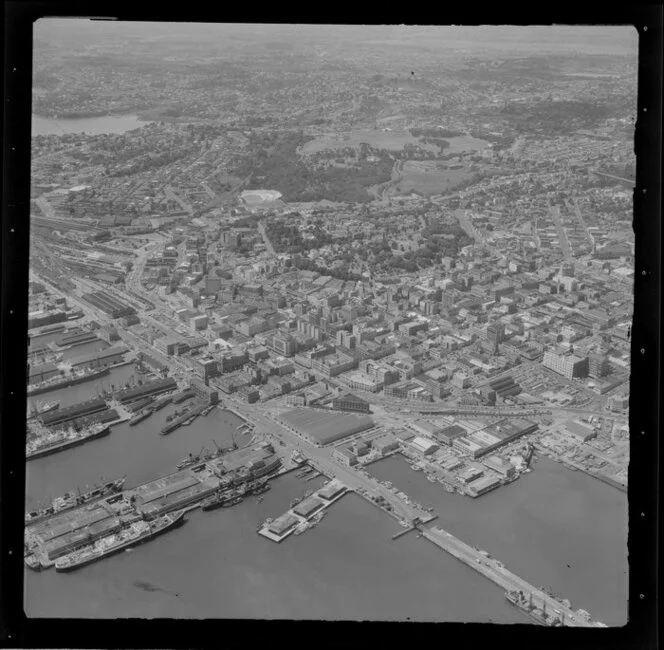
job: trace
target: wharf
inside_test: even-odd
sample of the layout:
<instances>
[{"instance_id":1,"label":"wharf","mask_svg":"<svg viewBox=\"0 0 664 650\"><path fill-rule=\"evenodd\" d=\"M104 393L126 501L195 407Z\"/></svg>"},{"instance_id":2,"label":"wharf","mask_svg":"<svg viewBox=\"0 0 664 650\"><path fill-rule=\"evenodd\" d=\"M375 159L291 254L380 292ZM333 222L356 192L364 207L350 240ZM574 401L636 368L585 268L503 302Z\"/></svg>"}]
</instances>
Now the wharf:
<instances>
[{"instance_id":1,"label":"wharf","mask_svg":"<svg viewBox=\"0 0 664 650\"><path fill-rule=\"evenodd\" d=\"M272 522L264 525L257 531L260 535L278 543L297 531L303 531L312 526L310 522L351 490L345 485L336 479L329 482L307 498L303 500Z\"/></svg>"},{"instance_id":2,"label":"wharf","mask_svg":"<svg viewBox=\"0 0 664 650\"><path fill-rule=\"evenodd\" d=\"M393 540L393 541L398 539L406 534L415 530L417 530L417 526L413 525L405 529L394 534L391 539Z\"/></svg>"},{"instance_id":3,"label":"wharf","mask_svg":"<svg viewBox=\"0 0 664 650\"><path fill-rule=\"evenodd\" d=\"M55 559L77 548L91 543L91 539L108 535L118 527L140 519L150 519L175 510L192 510L198 507L204 499L218 490L225 474L241 466L249 466L254 461L265 458L272 452L259 446L255 448L239 450L228 455L239 456L234 460L225 458L197 464L193 467L178 471L125 491L111 495L94 503L75 508L25 527L25 557L33 556L40 568L47 568L53 565ZM267 475L270 479L279 474L275 472ZM288 465L284 471L292 471ZM220 469L222 463L225 469Z\"/></svg>"},{"instance_id":4,"label":"wharf","mask_svg":"<svg viewBox=\"0 0 664 650\"><path fill-rule=\"evenodd\" d=\"M546 603L547 610L565 614L565 625L569 626L590 627L599 627L604 625L596 622L589 622L583 616L542 590L533 586L515 574L506 569L501 563L455 537L446 531L436 527L427 529L421 528L421 535L434 544L507 591L523 591L528 594L532 594L539 602Z\"/></svg>"},{"instance_id":5,"label":"wharf","mask_svg":"<svg viewBox=\"0 0 664 650\"><path fill-rule=\"evenodd\" d=\"M191 418L197 418L208 405L206 404L200 404L193 407L180 416L164 426L161 430L161 435L166 435L174 431L182 425L186 421Z\"/></svg>"},{"instance_id":6,"label":"wharf","mask_svg":"<svg viewBox=\"0 0 664 650\"><path fill-rule=\"evenodd\" d=\"M242 420L243 424L244 423L250 424L249 420L234 409L228 406L229 405L225 405L224 404L223 409L231 413L237 417Z\"/></svg>"},{"instance_id":7,"label":"wharf","mask_svg":"<svg viewBox=\"0 0 664 650\"><path fill-rule=\"evenodd\" d=\"M555 452L539 443L534 443L535 449L540 453L555 461L560 463L572 470L578 470L593 478L598 480L624 493L628 493L628 487L612 478L598 472L596 473L591 471L584 465L566 458L564 459L560 458Z\"/></svg>"}]
</instances>

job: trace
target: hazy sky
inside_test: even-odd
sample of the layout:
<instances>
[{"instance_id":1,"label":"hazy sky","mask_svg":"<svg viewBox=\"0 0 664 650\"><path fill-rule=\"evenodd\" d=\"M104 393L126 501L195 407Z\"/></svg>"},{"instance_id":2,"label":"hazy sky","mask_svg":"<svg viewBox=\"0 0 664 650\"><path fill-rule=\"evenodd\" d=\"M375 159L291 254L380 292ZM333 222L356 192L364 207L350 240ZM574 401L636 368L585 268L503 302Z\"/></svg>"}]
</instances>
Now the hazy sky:
<instances>
[{"instance_id":1,"label":"hazy sky","mask_svg":"<svg viewBox=\"0 0 664 650\"><path fill-rule=\"evenodd\" d=\"M306 40L311 37L339 39L346 42L363 41L406 43L412 41L424 46L490 49L520 51L548 51L555 52L576 51L592 54L625 54L636 53L638 46L638 35L634 26L543 26L525 27L517 26L443 27L419 26L360 26L235 24L106 22L83 19L42 19L35 23L35 37L58 45L87 44L98 38L106 42L115 38L140 37L144 40L177 41L192 39L199 42L222 37L232 39Z\"/></svg>"}]
</instances>

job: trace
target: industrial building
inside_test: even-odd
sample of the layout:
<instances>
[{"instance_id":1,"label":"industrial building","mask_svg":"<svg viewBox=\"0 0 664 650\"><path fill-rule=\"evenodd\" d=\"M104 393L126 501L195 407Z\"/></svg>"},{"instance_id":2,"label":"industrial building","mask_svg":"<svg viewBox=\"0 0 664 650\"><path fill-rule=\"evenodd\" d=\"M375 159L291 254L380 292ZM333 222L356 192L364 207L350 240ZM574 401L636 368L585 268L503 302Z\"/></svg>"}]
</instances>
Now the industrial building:
<instances>
[{"instance_id":1,"label":"industrial building","mask_svg":"<svg viewBox=\"0 0 664 650\"><path fill-rule=\"evenodd\" d=\"M515 467L510 462L505 460L499 456L493 456L489 457L482 461L485 466L506 478L511 478L515 473Z\"/></svg>"},{"instance_id":2,"label":"industrial building","mask_svg":"<svg viewBox=\"0 0 664 650\"><path fill-rule=\"evenodd\" d=\"M370 413L370 404L364 400L350 393L345 394L335 398L332 402L332 408L337 410L350 411L364 413Z\"/></svg>"},{"instance_id":3,"label":"industrial building","mask_svg":"<svg viewBox=\"0 0 664 650\"><path fill-rule=\"evenodd\" d=\"M337 412L327 413L320 409L296 408L279 416L280 421L291 430L302 436L312 444L319 446L323 446L368 429L374 426L371 418L364 415L341 414Z\"/></svg>"},{"instance_id":4,"label":"industrial building","mask_svg":"<svg viewBox=\"0 0 664 650\"><path fill-rule=\"evenodd\" d=\"M565 432L580 442L586 442L597 437L597 432L594 426L588 423L576 419L574 420L567 420L564 425Z\"/></svg>"},{"instance_id":5,"label":"industrial building","mask_svg":"<svg viewBox=\"0 0 664 650\"><path fill-rule=\"evenodd\" d=\"M106 409L107 405L103 398L98 398L89 401L58 409L53 412L43 415L41 419L43 424L48 427L54 426L68 422L77 418L97 413Z\"/></svg>"},{"instance_id":6,"label":"industrial building","mask_svg":"<svg viewBox=\"0 0 664 650\"><path fill-rule=\"evenodd\" d=\"M455 424L438 430L434 435L437 440L449 446L451 446L454 440L467 434L467 430L460 426Z\"/></svg>"},{"instance_id":7,"label":"industrial building","mask_svg":"<svg viewBox=\"0 0 664 650\"><path fill-rule=\"evenodd\" d=\"M426 438L419 436L415 436L410 442L411 447L416 451L424 455L430 455L439 449L438 445L432 441Z\"/></svg>"},{"instance_id":8,"label":"industrial building","mask_svg":"<svg viewBox=\"0 0 664 650\"><path fill-rule=\"evenodd\" d=\"M96 368L100 368L117 364L123 362L125 353L129 350L124 346L113 346L101 351L91 353L74 358L71 362L72 369Z\"/></svg>"},{"instance_id":9,"label":"industrial building","mask_svg":"<svg viewBox=\"0 0 664 650\"><path fill-rule=\"evenodd\" d=\"M137 312L134 308L122 302L102 291L89 293L83 294L82 298L87 302L105 313L112 319L116 319L133 315Z\"/></svg>"},{"instance_id":10,"label":"industrial building","mask_svg":"<svg viewBox=\"0 0 664 650\"><path fill-rule=\"evenodd\" d=\"M287 513L275 519L269 527L268 531L280 537L284 535L293 528L299 524L299 520L290 513Z\"/></svg>"},{"instance_id":11,"label":"industrial building","mask_svg":"<svg viewBox=\"0 0 664 650\"><path fill-rule=\"evenodd\" d=\"M474 459L491 452L512 441L537 429L537 424L524 419L506 419L480 430L455 439L452 446L462 452L470 454Z\"/></svg>"},{"instance_id":12,"label":"industrial building","mask_svg":"<svg viewBox=\"0 0 664 650\"><path fill-rule=\"evenodd\" d=\"M318 499L315 495L304 500L293 509L296 514L307 519L320 510L324 506L324 502Z\"/></svg>"},{"instance_id":13,"label":"industrial building","mask_svg":"<svg viewBox=\"0 0 664 650\"><path fill-rule=\"evenodd\" d=\"M492 476L484 476L472 482L468 487L471 496L476 497L481 495L499 486L501 483L500 479L496 475Z\"/></svg>"},{"instance_id":14,"label":"industrial building","mask_svg":"<svg viewBox=\"0 0 664 650\"><path fill-rule=\"evenodd\" d=\"M44 363L33 366L29 366L28 377L28 384L32 384L44 381L60 374L59 368L54 363Z\"/></svg>"},{"instance_id":15,"label":"industrial building","mask_svg":"<svg viewBox=\"0 0 664 650\"><path fill-rule=\"evenodd\" d=\"M332 482L317 492L319 496L327 501L331 501L346 491L346 487L338 483Z\"/></svg>"},{"instance_id":16,"label":"industrial building","mask_svg":"<svg viewBox=\"0 0 664 650\"><path fill-rule=\"evenodd\" d=\"M157 380L149 382L137 387L125 389L117 392L115 396L120 403L125 404L140 399L149 395L156 395L168 391L177 389L177 382L170 377L165 379Z\"/></svg>"}]
</instances>

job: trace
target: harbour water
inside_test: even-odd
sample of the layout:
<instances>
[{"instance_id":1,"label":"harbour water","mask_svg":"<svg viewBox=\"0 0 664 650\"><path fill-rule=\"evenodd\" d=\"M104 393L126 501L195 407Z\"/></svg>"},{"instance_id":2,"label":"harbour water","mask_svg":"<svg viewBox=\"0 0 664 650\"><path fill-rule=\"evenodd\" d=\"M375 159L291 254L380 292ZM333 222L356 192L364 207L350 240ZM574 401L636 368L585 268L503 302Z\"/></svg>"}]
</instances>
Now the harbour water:
<instances>
[{"instance_id":1,"label":"harbour water","mask_svg":"<svg viewBox=\"0 0 664 650\"><path fill-rule=\"evenodd\" d=\"M298 618L531 622L506 602L502 590L413 532L393 542L390 537L401 528L388 516L356 495L349 494L336 503L317 527L277 544L258 536L255 528L268 517L275 518L287 510L292 499L320 484L318 480L306 482L290 474L276 479L261 501L252 496L237 506L209 512L191 511L184 526L149 543L69 574L26 571L25 611L29 617L87 617ZM615 522L616 514L625 509L624 494L545 459L538 462L536 471L512 485L474 500L447 494L397 457L372 465L373 473L405 489L417 500L437 508L442 525L466 541L484 548L531 582L549 587L609 625L624 622L625 594L624 521ZM242 446L250 438L237 433L238 418L220 408L165 437L158 434L168 415L177 407L170 405L133 428L124 423L112 427L112 435L64 452L32 461L27 465L27 507L67 491L126 474L128 489L174 470L176 463L190 453L198 453L202 447L229 446L234 438ZM100 385L93 382L46 394L44 398L72 403L94 396ZM104 386L121 385L133 374L132 365L115 369L103 381Z\"/></svg>"},{"instance_id":2,"label":"harbour water","mask_svg":"<svg viewBox=\"0 0 664 650\"><path fill-rule=\"evenodd\" d=\"M573 606L589 611L594 619L609 625L626 624L628 575L627 570L627 495L580 472L573 472L544 456L535 462L533 471L515 482L475 499L448 493L439 484L428 481L422 472L414 472L402 457L395 456L370 466L371 473L382 480L387 480L425 506L432 506L439 515L436 524L468 543L485 550L498 559L509 569L536 586L543 586L571 601Z\"/></svg>"},{"instance_id":3,"label":"harbour water","mask_svg":"<svg viewBox=\"0 0 664 650\"><path fill-rule=\"evenodd\" d=\"M138 115L125 115L76 118L48 118L32 114L32 136L39 135L60 135L74 133L85 133L89 135L110 134L118 134L139 128L149 122L139 120Z\"/></svg>"},{"instance_id":4,"label":"harbour water","mask_svg":"<svg viewBox=\"0 0 664 650\"><path fill-rule=\"evenodd\" d=\"M394 521L356 495L347 495L335 504L317 527L278 545L256 534L256 526L267 517L276 517L287 509L291 499L315 487L314 481L305 482L290 474L275 480L261 503L253 496L233 508L188 513L186 525L151 542L69 574L47 571L40 573L26 572L26 610L29 616L76 617L107 617L258 618L487 621L506 623L529 623L522 615L506 603L502 591L465 566L411 534L393 543L389 537L399 528Z\"/></svg>"}]
</instances>

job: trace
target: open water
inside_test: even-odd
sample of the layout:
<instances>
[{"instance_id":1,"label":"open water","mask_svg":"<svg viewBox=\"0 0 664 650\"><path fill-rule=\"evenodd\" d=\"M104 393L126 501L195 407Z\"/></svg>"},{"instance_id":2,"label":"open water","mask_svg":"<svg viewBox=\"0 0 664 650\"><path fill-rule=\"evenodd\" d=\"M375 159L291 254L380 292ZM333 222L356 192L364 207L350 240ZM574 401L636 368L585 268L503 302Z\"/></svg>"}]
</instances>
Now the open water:
<instances>
[{"instance_id":1,"label":"open water","mask_svg":"<svg viewBox=\"0 0 664 650\"><path fill-rule=\"evenodd\" d=\"M299 618L308 619L485 621L530 623L505 601L502 590L413 532L393 542L390 536L401 529L391 518L356 495L348 495L332 506L318 527L277 544L257 535L256 528L266 518L282 515L293 498L320 484L316 481L305 482L290 474L275 480L261 503L254 496L235 507L209 512L191 511L184 526L150 542L69 574L25 571L25 610L29 617L75 617ZM622 493L543 459L536 471L514 484L473 501L445 493L441 487L412 472L403 460L394 458L373 465L373 473L409 490L414 498L441 511L440 523L463 539L486 549L523 577L548 586L608 624L624 623L624 527L615 523L625 506ZM158 434L173 406L169 406L133 428L126 423L113 426L110 436L56 455L30 461L27 467L27 507L68 490L126 474L129 488L173 471L178 460L216 442L221 446L248 443L248 438L237 434L238 418L220 409L165 437ZM60 398L64 405L93 397L100 386L92 382L44 395L44 399ZM113 370L103 385L122 385L133 374L132 365Z\"/></svg>"},{"instance_id":2,"label":"open water","mask_svg":"<svg viewBox=\"0 0 664 650\"><path fill-rule=\"evenodd\" d=\"M62 118L54 119L32 114L32 135L60 135L74 133L84 133L89 135L110 134L118 134L139 128L149 122L139 120L138 116L133 115L106 116L82 118Z\"/></svg>"}]
</instances>

